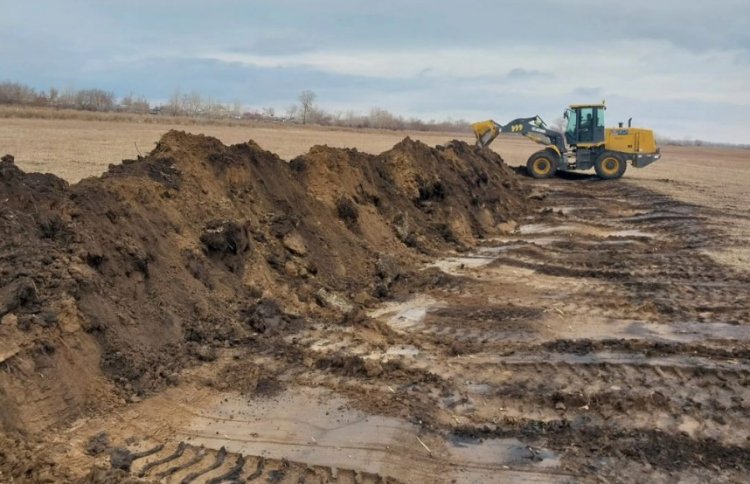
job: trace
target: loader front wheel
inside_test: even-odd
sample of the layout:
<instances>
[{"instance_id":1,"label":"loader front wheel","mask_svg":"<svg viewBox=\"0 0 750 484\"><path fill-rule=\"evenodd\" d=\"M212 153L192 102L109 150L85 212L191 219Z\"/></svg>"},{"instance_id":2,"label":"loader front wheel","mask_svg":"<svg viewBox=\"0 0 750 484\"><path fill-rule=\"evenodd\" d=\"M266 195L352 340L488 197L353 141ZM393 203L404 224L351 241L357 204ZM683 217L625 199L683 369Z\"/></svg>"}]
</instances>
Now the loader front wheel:
<instances>
[{"instance_id":1,"label":"loader front wheel","mask_svg":"<svg viewBox=\"0 0 750 484\"><path fill-rule=\"evenodd\" d=\"M597 175L602 179L616 179L622 177L625 172L627 166L626 161L620 154L612 152L603 152L597 159L595 163L595 170Z\"/></svg>"},{"instance_id":2,"label":"loader front wheel","mask_svg":"<svg viewBox=\"0 0 750 484\"><path fill-rule=\"evenodd\" d=\"M553 176L557 169L557 155L549 150L543 150L533 154L528 160L526 165L528 173L535 178L548 178Z\"/></svg>"}]
</instances>

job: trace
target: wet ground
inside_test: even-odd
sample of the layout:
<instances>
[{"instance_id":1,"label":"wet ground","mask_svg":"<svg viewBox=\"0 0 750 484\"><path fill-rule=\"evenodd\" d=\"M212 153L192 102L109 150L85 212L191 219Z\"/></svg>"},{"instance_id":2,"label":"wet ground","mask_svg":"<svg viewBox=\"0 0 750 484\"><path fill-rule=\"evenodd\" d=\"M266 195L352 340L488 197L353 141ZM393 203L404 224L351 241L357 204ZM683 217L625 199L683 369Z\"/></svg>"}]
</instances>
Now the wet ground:
<instances>
[{"instance_id":1,"label":"wet ground","mask_svg":"<svg viewBox=\"0 0 750 484\"><path fill-rule=\"evenodd\" d=\"M133 459L130 473L166 482L562 482L743 482L750 478L750 273L723 264L713 255L740 243L726 234L748 220L745 210L714 210L677 201L624 180L614 182L559 178L534 184L548 194L544 202L551 210L519 222L515 232L489 241L475 251L433 262L424 271L442 271L430 286L371 310L376 325L314 325L273 343L265 354L229 351L216 361L235 379L261 368L268 381L254 384L254 392L224 392L206 367L194 370L179 387L129 407L121 415L90 418L61 433L59 441L73 443L60 454L87 463L80 450L87 437L103 430L124 441Z\"/></svg>"}]
</instances>

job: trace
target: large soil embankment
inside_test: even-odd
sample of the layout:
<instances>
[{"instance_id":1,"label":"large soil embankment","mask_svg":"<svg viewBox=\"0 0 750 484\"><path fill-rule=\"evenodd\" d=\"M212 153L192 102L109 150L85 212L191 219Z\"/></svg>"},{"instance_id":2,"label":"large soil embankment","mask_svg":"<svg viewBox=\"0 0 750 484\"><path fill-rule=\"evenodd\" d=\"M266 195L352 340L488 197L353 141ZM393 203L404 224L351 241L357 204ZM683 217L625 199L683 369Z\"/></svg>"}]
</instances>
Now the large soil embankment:
<instances>
[{"instance_id":1,"label":"large soil embankment","mask_svg":"<svg viewBox=\"0 0 750 484\"><path fill-rule=\"evenodd\" d=\"M113 166L104 175L71 185L56 176L22 172L8 156L0 165L0 331L2 335L0 385L0 424L7 430L39 431L99 409L117 406L178 382L181 368L214 358L217 347L261 344L259 340L313 320L339 321L363 316L359 309L391 294L396 284L433 254L464 249L526 211L526 193L498 155L457 141L435 149L408 138L380 156L319 146L289 163L251 142L227 146L213 138L170 131L148 156Z\"/></svg>"}]
</instances>

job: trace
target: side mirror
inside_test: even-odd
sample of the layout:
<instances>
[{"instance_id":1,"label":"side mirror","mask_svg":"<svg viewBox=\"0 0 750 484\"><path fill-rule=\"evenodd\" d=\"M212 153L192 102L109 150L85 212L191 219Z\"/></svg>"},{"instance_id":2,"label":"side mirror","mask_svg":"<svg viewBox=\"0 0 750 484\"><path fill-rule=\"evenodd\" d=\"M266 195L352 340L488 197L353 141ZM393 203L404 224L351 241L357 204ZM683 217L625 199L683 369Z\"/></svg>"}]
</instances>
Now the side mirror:
<instances>
[{"instance_id":1,"label":"side mirror","mask_svg":"<svg viewBox=\"0 0 750 484\"><path fill-rule=\"evenodd\" d=\"M569 118L568 111L565 111L563 117L563 118L567 120Z\"/></svg>"},{"instance_id":2,"label":"side mirror","mask_svg":"<svg viewBox=\"0 0 750 484\"><path fill-rule=\"evenodd\" d=\"M628 127L631 127L632 123L632 118L633 117L629 118L628 123Z\"/></svg>"}]
</instances>

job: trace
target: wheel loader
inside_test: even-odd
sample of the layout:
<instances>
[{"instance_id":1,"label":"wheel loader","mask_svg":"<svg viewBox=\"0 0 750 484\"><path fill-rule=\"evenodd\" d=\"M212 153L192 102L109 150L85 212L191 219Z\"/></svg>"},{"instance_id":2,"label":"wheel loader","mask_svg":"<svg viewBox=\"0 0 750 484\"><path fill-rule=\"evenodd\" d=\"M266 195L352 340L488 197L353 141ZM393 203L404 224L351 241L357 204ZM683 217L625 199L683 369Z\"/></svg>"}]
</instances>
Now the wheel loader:
<instances>
[{"instance_id":1,"label":"wheel loader","mask_svg":"<svg viewBox=\"0 0 750 484\"><path fill-rule=\"evenodd\" d=\"M527 118L518 118L502 126L491 120L471 124L479 147L488 147L500 133L519 133L547 147L530 155L526 165L529 174L536 178L548 178L554 175L557 170L585 170L593 167L601 179L618 179L624 174L628 160L634 167L641 168L661 159L660 149L656 144L652 130L632 127L632 117L625 128L621 122L617 128L605 128L603 115L607 105L603 102L598 104L571 104L562 117L566 120L566 130L562 133L551 128L538 116Z\"/></svg>"}]
</instances>

